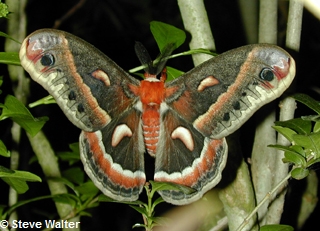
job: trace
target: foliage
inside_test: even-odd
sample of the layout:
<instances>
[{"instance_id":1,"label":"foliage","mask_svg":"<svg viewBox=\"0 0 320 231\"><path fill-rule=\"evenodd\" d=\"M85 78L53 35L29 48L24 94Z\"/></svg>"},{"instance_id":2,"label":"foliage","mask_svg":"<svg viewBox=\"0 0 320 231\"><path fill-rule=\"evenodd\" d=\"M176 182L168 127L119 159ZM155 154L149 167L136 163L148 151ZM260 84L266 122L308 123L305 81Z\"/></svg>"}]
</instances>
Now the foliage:
<instances>
[{"instance_id":1,"label":"foliage","mask_svg":"<svg viewBox=\"0 0 320 231\"><path fill-rule=\"evenodd\" d=\"M0 178L8 184L18 192L19 194L24 193L28 190L28 186L26 182L27 181L36 181L41 182L41 178L29 172L15 170L11 170L6 168L2 166L0 166Z\"/></svg>"},{"instance_id":2,"label":"foliage","mask_svg":"<svg viewBox=\"0 0 320 231\"><path fill-rule=\"evenodd\" d=\"M283 160L284 162L289 163L293 165L293 169L291 172L292 178L299 180L304 178L308 176L310 167L316 163L320 162L320 132L319 128L320 124L320 104L309 96L302 94L296 94L292 96L295 100L300 102L304 104L318 114L316 115L304 116L300 118L296 118L291 120L285 121L279 121L275 123L274 129L288 139L292 145L291 146L271 145L270 146L284 151L285 158Z\"/></svg>"},{"instance_id":3,"label":"foliage","mask_svg":"<svg viewBox=\"0 0 320 231\"><path fill-rule=\"evenodd\" d=\"M143 224L135 224L132 228L144 227L146 231L150 231L156 226L165 226L167 223L167 219L160 217L155 217L155 207L159 204L165 201L160 197L153 201L153 197L156 192L162 190L180 190L186 192L184 193L189 193L193 192L193 189L184 186L171 183L157 182L151 181L144 186L148 200L147 203L138 200L131 202L120 202L112 199L104 195L100 195L99 201L104 202L111 202L127 204L138 212L143 216L145 223ZM151 190L150 188L151 185Z\"/></svg>"},{"instance_id":4,"label":"foliage","mask_svg":"<svg viewBox=\"0 0 320 231\"><path fill-rule=\"evenodd\" d=\"M18 100L13 96L9 95L7 95L4 104L0 104L0 108L2 108L2 111L0 117L0 121L9 118L13 121L20 125L23 128L31 135L33 136L37 134L41 129L43 127L45 123L48 119L47 117L38 118L34 118L28 109Z\"/></svg>"},{"instance_id":5,"label":"foliage","mask_svg":"<svg viewBox=\"0 0 320 231\"><path fill-rule=\"evenodd\" d=\"M2 108L0 116L0 121L4 120L9 118L17 123L22 127L28 132L33 135L34 135L41 129L45 122L46 118L39 119L35 119L31 114L27 108L23 106L21 102L17 100L14 96L8 95L6 98L4 105L0 103L0 108ZM28 189L27 181L36 181L41 182L41 178L31 173L23 171L12 170L0 165L0 178L8 184L13 188L19 193L25 193ZM10 151L6 147L4 143L0 139L0 155L6 157L10 157ZM2 81L1 79L0 86L1 88Z\"/></svg>"},{"instance_id":6,"label":"foliage","mask_svg":"<svg viewBox=\"0 0 320 231\"><path fill-rule=\"evenodd\" d=\"M6 4L2 3L1 4L1 0L0 1L0 18L3 17L5 17L6 18L10 12L9 13L8 6Z\"/></svg>"}]
</instances>

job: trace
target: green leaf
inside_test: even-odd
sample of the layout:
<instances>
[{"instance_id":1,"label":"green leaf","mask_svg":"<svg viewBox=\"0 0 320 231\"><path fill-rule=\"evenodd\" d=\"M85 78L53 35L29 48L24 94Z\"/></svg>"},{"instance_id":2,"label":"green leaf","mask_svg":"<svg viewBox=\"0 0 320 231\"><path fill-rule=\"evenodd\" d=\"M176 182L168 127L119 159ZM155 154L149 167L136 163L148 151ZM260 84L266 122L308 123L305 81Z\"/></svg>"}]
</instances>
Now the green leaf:
<instances>
[{"instance_id":1,"label":"green leaf","mask_svg":"<svg viewBox=\"0 0 320 231\"><path fill-rule=\"evenodd\" d=\"M88 217L92 217L92 215L88 212L81 210L83 211L81 211L77 214L81 217L84 216ZM90 206L91 209L93 206L92 207ZM95 207L96 207L98 206L94 206Z\"/></svg>"},{"instance_id":2,"label":"green leaf","mask_svg":"<svg viewBox=\"0 0 320 231\"><path fill-rule=\"evenodd\" d=\"M283 160L283 162L290 163L292 163L298 166L306 166L306 161L304 155L302 155L293 148L291 147L293 146L286 147L288 146L276 145L268 145L268 147L270 147L278 149L284 151L284 155L285 157ZM300 148L302 149L301 146Z\"/></svg>"},{"instance_id":3,"label":"green leaf","mask_svg":"<svg viewBox=\"0 0 320 231\"><path fill-rule=\"evenodd\" d=\"M0 205L0 220L5 220L6 216L7 216L7 212L5 211L7 207L6 205Z\"/></svg>"},{"instance_id":4,"label":"green leaf","mask_svg":"<svg viewBox=\"0 0 320 231\"><path fill-rule=\"evenodd\" d=\"M50 179L52 181L64 184L70 188L70 189L74 190L75 187L74 184L67 179L63 177L51 177L47 179Z\"/></svg>"},{"instance_id":5,"label":"green leaf","mask_svg":"<svg viewBox=\"0 0 320 231\"><path fill-rule=\"evenodd\" d=\"M183 74L185 73L177 69L167 66L166 68L167 70L167 80L170 81L182 75Z\"/></svg>"},{"instance_id":6,"label":"green leaf","mask_svg":"<svg viewBox=\"0 0 320 231\"><path fill-rule=\"evenodd\" d=\"M162 197L157 198L155 201L154 201L152 205L153 207L153 208L159 204L163 202L165 202Z\"/></svg>"},{"instance_id":7,"label":"green leaf","mask_svg":"<svg viewBox=\"0 0 320 231\"><path fill-rule=\"evenodd\" d=\"M304 157L307 157L305 153L305 151L301 146L297 145L292 145L291 144L290 149Z\"/></svg>"},{"instance_id":8,"label":"green leaf","mask_svg":"<svg viewBox=\"0 0 320 231\"><path fill-rule=\"evenodd\" d=\"M315 158L319 158L320 156L320 133L312 133L308 135L301 135L297 134L292 136L294 143L303 147L306 149L308 149L312 150L312 151L315 156Z\"/></svg>"},{"instance_id":9,"label":"green leaf","mask_svg":"<svg viewBox=\"0 0 320 231\"><path fill-rule=\"evenodd\" d=\"M0 155L4 156L5 157L10 157L11 154L9 150L8 151L5 145L2 141L1 139L0 141Z\"/></svg>"},{"instance_id":10,"label":"green leaf","mask_svg":"<svg viewBox=\"0 0 320 231\"><path fill-rule=\"evenodd\" d=\"M63 172L62 175L66 178L71 182L79 185L83 183L84 181L84 172L82 168L78 167L73 167L75 168L70 168Z\"/></svg>"},{"instance_id":11,"label":"green leaf","mask_svg":"<svg viewBox=\"0 0 320 231\"><path fill-rule=\"evenodd\" d=\"M29 188L26 182L26 181L41 182L41 178L36 175L29 172L24 171L12 170L6 168L2 166L0 166L0 178L8 184L20 194L25 193Z\"/></svg>"},{"instance_id":12,"label":"green leaf","mask_svg":"<svg viewBox=\"0 0 320 231\"><path fill-rule=\"evenodd\" d=\"M311 97L307 95L299 93L298 94L294 94L292 97L296 100L304 104L319 114L320 114L320 106L319 102L315 100Z\"/></svg>"},{"instance_id":13,"label":"green leaf","mask_svg":"<svg viewBox=\"0 0 320 231\"><path fill-rule=\"evenodd\" d=\"M4 105L0 105L3 108L2 113L0 116L0 120L7 119L5 118L10 118L15 122L17 123L28 132L31 136L35 136L38 132L43 126L48 119L47 117L35 118L32 115L28 109L17 99L13 96L12 95L8 95L5 99L5 101Z\"/></svg>"},{"instance_id":14,"label":"green leaf","mask_svg":"<svg viewBox=\"0 0 320 231\"><path fill-rule=\"evenodd\" d=\"M171 220L172 219L170 219L166 217L153 217L150 219L154 221L154 222L152 226L152 227L159 226L167 226Z\"/></svg>"},{"instance_id":15,"label":"green leaf","mask_svg":"<svg viewBox=\"0 0 320 231\"><path fill-rule=\"evenodd\" d=\"M103 194L101 194L100 196L99 194L98 201L101 202L119 202Z\"/></svg>"},{"instance_id":16,"label":"green leaf","mask_svg":"<svg viewBox=\"0 0 320 231\"><path fill-rule=\"evenodd\" d=\"M1 174L7 174L5 173L10 174L16 173L14 172L16 171L7 168L3 166L0 165L0 176L1 178Z\"/></svg>"},{"instance_id":17,"label":"green leaf","mask_svg":"<svg viewBox=\"0 0 320 231\"><path fill-rule=\"evenodd\" d=\"M185 186L173 183L167 182L160 182L150 181L152 180L148 181L151 183L152 187L152 191L170 190L174 190L181 191L186 194L190 194L195 192L196 190L192 188Z\"/></svg>"},{"instance_id":18,"label":"green leaf","mask_svg":"<svg viewBox=\"0 0 320 231\"><path fill-rule=\"evenodd\" d=\"M33 155L35 156L32 156L29 160L28 164L30 164L30 165L34 163L38 163L38 159L37 156Z\"/></svg>"},{"instance_id":19,"label":"green leaf","mask_svg":"<svg viewBox=\"0 0 320 231\"><path fill-rule=\"evenodd\" d=\"M148 216L148 214L145 208L143 207L141 207L133 205L129 205L129 206L137 211L141 214L146 216L147 218Z\"/></svg>"},{"instance_id":20,"label":"green leaf","mask_svg":"<svg viewBox=\"0 0 320 231\"><path fill-rule=\"evenodd\" d=\"M178 48L181 44L183 44L186 38L186 35L184 31L173 26L165 23L156 21L152 21L150 24L150 29L156 41L160 51L162 52L165 47L170 44L174 44L174 49Z\"/></svg>"},{"instance_id":21,"label":"green leaf","mask_svg":"<svg viewBox=\"0 0 320 231\"><path fill-rule=\"evenodd\" d=\"M306 166L306 162L305 158L298 154L294 152L290 151L286 151L284 154L285 158L282 160L285 162L290 162L297 166L301 166L305 167Z\"/></svg>"},{"instance_id":22,"label":"green leaf","mask_svg":"<svg viewBox=\"0 0 320 231\"><path fill-rule=\"evenodd\" d=\"M20 66L21 64L20 65L20 60L17 52L0 52L0 63L5 64L12 65L16 65Z\"/></svg>"},{"instance_id":23,"label":"green leaf","mask_svg":"<svg viewBox=\"0 0 320 231\"><path fill-rule=\"evenodd\" d=\"M278 126L289 128L293 130L299 134L308 134L311 132L312 126L311 121L307 120L304 120L300 118L296 118L294 119L293 119L285 121L277 121L276 120L275 125Z\"/></svg>"},{"instance_id":24,"label":"green leaf","mask_svg":"<svg viewBox=\"0 0 320 231\"><path fill-rule=\"evenodd\" d=\"M265 225L261 227L260 230L261 231L294 231L294 228L290 226L286 225Z\"/></svg>"},{"instance_id":25,"label":"green leaf","mask_svg":"<svg viewBox=\"0 0 320 231\"><path fill-rule=\"evenodd\" d=\"M320 122L316 122L313 129L313 132L320 132Z\"/></svg>"},{"instance_id":26,"label":"green leaf","mask_svg":"<svg viewBox=\"0 0 320 231\"><path fill-rule=\"evenodd\" d=\"M92 181L88 181L74 188L80 195L81 193L81 199L82 201L86 200L95 196L100 192L98 188L96 187Z\"/></svg>"},{"instance_id":27,"label":"green leaf","mask_svg":"<svg viewBox=\"0 0 320 231\"><path fill-rule=\"evenodd\" d=\"M295 131L289 128L284 127L280 126L273 126L271 127L277 131L277 132L281 134L287 139L291 142L293 142L292 135L297 134Z\"/></svg>"},{"instance_id":28,"label":"green leaf","mask_svg":"<svg viewBox=\"0 0 320 231\"><path fill-rule=\"evenodd\" d=\"M292 170L291 175L294 179L300 180L308 176L309 174L309 170L305 168L296 168Z\"/></svg>"},{"instance_id":29,"label":"green leaf","mask_svg":"<svg viewBox=\"0 0 320 231\"><path fill-rule=\"evenodd\" d=\"M135 224L131 227L134 228L143 228L147 230L147 226L143 224L138 223L136 224Z\"/></svg>"},{"instance_id":30,"label":"green leaf","mask_svg":"<svg viewBox=\"0 0 320 231\"><path fill-rule=\"evenodd\" d=\"M80 198L79 198L76 196L72 194L57 194L55 195L54 195L53 199L54 201L59 203L68 204L72 206L74 208L78 207L77 206L77 205L81 205L81 203Z\"/></svg>"},{"instance_id":31,"label":"green leaf","mask_svg":"<svg viewBox=\"0 0 320 231\"><path fill-rule=\"evenodd\" d=\"M2 180L12 187L18 194L22 194L26 192L29 188L26 182L26 181L16 178L4 177L3 177L0 176L0 178L2 178Z\"/></svg>"},{"instance_id":32,"label":"green leaf","mask_svg":"<svg viewBox=\"0 0 320 231\"><path fill-rule=\"evenodd\" d=\"M72 151L58 152L57 155L62 161L68 161L70 165L79 161L80 161L80 154L79 143L77 142L69 145L69 147L71 150Z\"/></svg>"}]
</instances>

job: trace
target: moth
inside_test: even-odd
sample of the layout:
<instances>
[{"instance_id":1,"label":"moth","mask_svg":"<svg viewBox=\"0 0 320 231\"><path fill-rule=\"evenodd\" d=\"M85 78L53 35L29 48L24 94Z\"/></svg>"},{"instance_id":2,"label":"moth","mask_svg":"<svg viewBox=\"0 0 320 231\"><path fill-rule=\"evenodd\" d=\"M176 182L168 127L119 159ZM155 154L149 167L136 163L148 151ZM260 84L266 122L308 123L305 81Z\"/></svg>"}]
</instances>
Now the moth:
<instances>
[{"instance_id":1,"label":"moth","mask_svg":"<svg viewBox=\"0 0 320 231\"><path fill-rule=\"evenodd\" d=\"M178 190L164 190L159 192L165 201L178 205L188 204L199 199L219 182L226 163L228 149L225 137L239 128L258 108L280 96L290 86L295 74L295 61L287 52L277 46L264 44L244 46L224 53L207 61L172 81L165 82L165 73L158 79L152 74L141 81L131 76L95 47L73 35L59 30L43 29L30 34L24 41L20 50L21 64L34 80L40 84L51 94L70 121L82 131L79 138L81 159L85 170L94 183L105 195L120 201L133 201L137 199L146 181L144 169L144 155L146 151L155 158L154 180L160 182L170 182L190 187L196 190L190 195Z\"/></svg>"}]
</instances>

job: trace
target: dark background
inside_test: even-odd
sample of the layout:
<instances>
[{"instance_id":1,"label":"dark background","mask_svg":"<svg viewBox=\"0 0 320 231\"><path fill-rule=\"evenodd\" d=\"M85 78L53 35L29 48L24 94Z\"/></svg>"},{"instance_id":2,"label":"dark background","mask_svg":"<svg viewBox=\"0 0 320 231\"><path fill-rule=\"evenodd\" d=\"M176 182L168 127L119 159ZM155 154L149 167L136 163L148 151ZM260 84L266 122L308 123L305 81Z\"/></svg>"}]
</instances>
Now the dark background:
<instances>
[{"instance_id":1,"label":"dark background","mask_svg":"<svg viewBox=\"0 0 320 231\"><path fill-rule=\"evenodd\" d=\"M161 21L184 29L178 6L175 0L87 0L82 7L62 23L58 29L64 30L76 35L91 43L105 53L125 70L138 66L139 62L134 52L134 41L140 41L146 46L152 57L156 57L159 51L150 31L149 26L150 21ZM306 93L319 100L319 95L314 89L319 88L320 50L320 25L319 20L305 10L302 29L301 49L299 54L293 54L297 61L297 75L296 79L297 91ZM246 44L246 40L243 30L237 0L207 0L205 3L218 53ZM141 216L127 205L103 203L98 208L92 210L92 217L85 217L81 219L81 230L131 230L132 225L138 222L142 222ZM77 142L80 131L71 124L56 105L49 105L36 108L31 111L36 116L50 116L50 121L45 125L44 130L55 151L66 151L70 143ZM52 28L56 20L64 16L69 9L76 5L80 1L74 0L30 0L26 9L28 17L28 34L40 28ZM47 201L44 209L43 202L25 206L19 210L19 218L25 221L43 220L46 213L53 213L55 210L53 202ZM304 182L291 181L292 187L289 191L286 202L286 208L283 223L295 226L294 210L298 208L299 190L304 187ZM21 142L18 148L21 154L21 164L19 169L30 171L41 176L41 171L37 164L28 165L28 161L33 154L26 138L23 134ZM30 189L26 194L21 195L21 199L49 194L44 184L36 183L30 183ZM191 57L183 57L178 59L170 60L168 65L184 71L190 70L193 66ZM46 91L36 83L32 82L29 103L47 95ZM10 122L1 123L1 138L9 148L13 148L10 144ZM9 78L4 65L0 66L5 82L2 88L4 92L0 97L2 103L5 95L12 92ZM253 130L255 121L262 119L254 117L241 130L249 131L248 140L252 140ZM7 185L0 181L1 204L7 204ZM286 22L282 20L286 17L285 12L281 11L279 17L279 34L284 34ZM307 223L304 230L313 230L312 222L320 215L318 207ZM1 30L5 31L6 19L0 19ZM249 145L243 145L244 153L250 153L251 142ZM188 50L188 42L187 42L175 52ZM279 40L279 45L283 46L286 37L282 36ZM167 206L160 206L158 212L160 213L167 210ZM1 158L1 165L8 166L7 159ZM305 107L298 114L306 114ZM186 40L190 40L190 34Z\"/></svg>"}]
</instances>

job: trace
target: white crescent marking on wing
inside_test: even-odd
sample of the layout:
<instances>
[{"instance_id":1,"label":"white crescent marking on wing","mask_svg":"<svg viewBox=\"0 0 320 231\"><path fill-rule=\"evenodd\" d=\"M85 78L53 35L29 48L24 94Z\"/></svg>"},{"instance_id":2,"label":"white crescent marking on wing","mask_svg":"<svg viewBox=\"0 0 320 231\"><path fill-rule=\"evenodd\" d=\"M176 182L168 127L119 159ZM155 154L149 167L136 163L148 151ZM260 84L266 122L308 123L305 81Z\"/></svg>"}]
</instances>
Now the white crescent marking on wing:
<instances>
[{"instance_id":1,"label":"white crescent marking on wing","mask_svg":"<svg viewBox=\"0 0 320 231\"><path fill-rule=\"evenodd\" d=\"M120 124L122 125L118 125L115 129L112 136L112 141L111 143L113 147L117 146L123 138L127 136L130 137L132 136L132 132L130 128L125 124Z\"/></svg>"},{"instance_id":2,"label":"white crescent marking on wing","mask_svg":"<svg viewBox=\"0 0 320 231\"><path fill-rule=\"evenodd\" d=\"M179 126L172 132L171 137L173 139L180 139L189 150L192 151L194 150L194 143L191 132L187 129L183 127Z\"/></svg>"}]
</instances>

